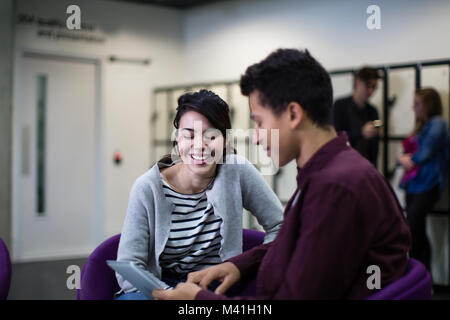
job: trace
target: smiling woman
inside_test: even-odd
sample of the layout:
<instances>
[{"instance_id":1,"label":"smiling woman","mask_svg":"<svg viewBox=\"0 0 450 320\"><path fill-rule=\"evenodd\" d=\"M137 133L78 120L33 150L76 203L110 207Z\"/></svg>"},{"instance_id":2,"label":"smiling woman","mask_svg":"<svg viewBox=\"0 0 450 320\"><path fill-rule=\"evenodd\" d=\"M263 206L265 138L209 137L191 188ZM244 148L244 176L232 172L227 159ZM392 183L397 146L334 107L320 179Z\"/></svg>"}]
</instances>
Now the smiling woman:
<instances>
[{"instance_id":1,"label":"smiling woman","mask_svg":"<svg viewBox=\"0 0 450 320\"><path fill-rule=\"evenodd\" d=\"M202 170L198 172L210 171L215 169L215 164L219 163L223 163L223 157L226 153L227 147L226 131L231 129L231 123L229 107L222 99L211 91L203 90L195 93L188 93L181 96L178 100L177 112L173 123L175 128L177 129L176 138L174 142L175 152L174 156L180 157L190 170ZM234 148L229 149L235 153Z\"/></svg>"},{"instance_id":2,"label":"smiling woman","mask_svg":"<svg viewBox=\"0 0 450 320\"><path fill-rule=\"evenodd\" d=\"M244 158L235 154L234 149L228 147L227 130L232 129L228 104L214 93L205 89L192 93L186 93L179 98L174 124L176 131L173 152L162 159L136 181L131 191L128 209L119 246L117 261L134 261L141 267L147 269L169 285L174 287L177 283L186 281L188 272L201 270L208 266L218 264L242 252L242 220L243 208L249 210L263 227L266 233L265 242L272 241L281 226L282 218L282 205L270 187L255 167ZM125 279L117 274L118 282L122 289L117 299L134 299L145 298Z\"/></svg>"}]
</instances>

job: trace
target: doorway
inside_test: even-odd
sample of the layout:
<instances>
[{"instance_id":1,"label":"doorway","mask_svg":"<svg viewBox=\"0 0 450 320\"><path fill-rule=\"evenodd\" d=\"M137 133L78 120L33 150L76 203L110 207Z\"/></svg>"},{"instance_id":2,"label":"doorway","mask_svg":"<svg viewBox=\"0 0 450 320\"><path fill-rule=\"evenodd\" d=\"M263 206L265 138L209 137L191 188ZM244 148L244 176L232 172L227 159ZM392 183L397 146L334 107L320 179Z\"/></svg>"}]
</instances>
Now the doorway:
<instances>
[{"instance_id":1,"label":"doorway","mask_svg":"<svg viewBox=\"0 0 450 320\"><path fill-rule=\"evenodd\" d=\"M20 261L58 259L88 255L103 236L103 226L101 217L100 122L100 75L100 65L98 60L42 53L24 52L17 65L15 88L13 178L13 260Z\"/></svg>"}]
</instances>

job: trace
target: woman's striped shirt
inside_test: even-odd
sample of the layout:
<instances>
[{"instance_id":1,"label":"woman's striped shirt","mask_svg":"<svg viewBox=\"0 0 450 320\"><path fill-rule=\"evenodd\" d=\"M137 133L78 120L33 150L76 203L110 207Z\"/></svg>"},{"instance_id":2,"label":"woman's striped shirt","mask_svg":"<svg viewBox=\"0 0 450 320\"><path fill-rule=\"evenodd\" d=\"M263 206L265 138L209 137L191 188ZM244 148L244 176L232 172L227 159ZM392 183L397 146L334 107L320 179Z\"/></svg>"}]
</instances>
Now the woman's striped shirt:
<instances>
[{"instance_id":1,"label":"woman's striped shirt","mask_svg":"<svg viewBox=\"0 0 450 320\"><path fill-rule=\"evenodd\" d=\"M220 234L222 219L214 214L213 206L207 201L206 190L196 194L184 194L176 192L161 176L163 183L163 189L167 200L175 205L175 209L172 213L171 222L171 228L168 241L160 257L160 266L164 269L168 269L173 272L182 273L186 273L203 269L208 266L222 263L219 253L222 238Z\"/></svg>"}]
</instances>

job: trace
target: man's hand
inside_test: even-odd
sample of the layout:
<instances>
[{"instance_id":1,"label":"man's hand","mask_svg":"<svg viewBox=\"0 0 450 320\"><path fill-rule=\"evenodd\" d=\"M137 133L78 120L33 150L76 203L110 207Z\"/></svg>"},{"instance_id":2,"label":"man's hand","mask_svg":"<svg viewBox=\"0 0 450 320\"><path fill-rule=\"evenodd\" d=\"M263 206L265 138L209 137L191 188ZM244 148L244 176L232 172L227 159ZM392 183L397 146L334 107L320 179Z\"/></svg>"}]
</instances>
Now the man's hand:
<instances>
[{"instance_id":1,"label":"man's hand","mask_svg":"<svg viewBox=\"0 0 450 320\"><path fill-rule=\"evenodd\" d=\"M155 289L152 293L154 298L158 300L194 300L197 293L202 290L199 286L193 283L179 283L175 289L164 290L162 289Z\"/></svg>"},{"instance_id":2,"label":"man's hand","mask_svg":"<svg viewBox=\"0 0 450 320\"><path fill-rule=\"evenodd\" d=\"M229 262L224 263L210 267L200 271L194 272L188 274L187 282L199 284L202 289L207 290L207 286L215 279L223 283L216 288L215 293L218 294L223 294L234 284L240 279L240 271L233 263Z\"/></svg>"},{"instance_id":3,"label":"man's hand","mask_svg":"<svg viewBox=\"0 0 450 320\"><path fill-rule=\"evenodd\" d=\"M379 132L378 128L375 127L373 121L369 121L363 126L361 130L362 136L366 139L371 139L377 136Z\"/></svg>"}]
</instances>

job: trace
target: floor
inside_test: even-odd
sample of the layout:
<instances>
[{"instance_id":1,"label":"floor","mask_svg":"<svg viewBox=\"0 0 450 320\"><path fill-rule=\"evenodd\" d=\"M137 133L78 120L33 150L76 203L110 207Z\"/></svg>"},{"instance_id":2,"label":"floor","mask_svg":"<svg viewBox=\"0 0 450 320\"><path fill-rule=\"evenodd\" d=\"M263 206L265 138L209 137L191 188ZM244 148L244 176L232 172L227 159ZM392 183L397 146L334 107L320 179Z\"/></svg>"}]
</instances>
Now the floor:
<instances>
[{"instance_id":1,"label":"floor","mask_svg":"<svg viewBox=\"0 0 450 320\"><path fill-rule=\"evenodd\" d=\"M433 290L434 291L433 294L432 300L450 300L450 287L434 287Z\"/></svg>"},{"instance_id":2,"label":"floor","mask_svg":"<svg viewBox=\"0 0 450 320\"><path fill-rule=\"evenodd\" d=\"M68 279L73 273L67 273L68 266L78 266L81 270L87 258L83 259L78 259L54 261L19 263L13 264L13 271L10 291L8 298L10 300L72 300L76 299L76 290L70 290L67 285ZM450 300L450 288L435 287L434 290L433 300ZM69 284L74 282L69 281Z\"/></svg>"},{"instance_id":3,"label":"floor","mask_svg":"<svg viewBox=\"0 0 450 320\"><path fill-rule=\"evenodd\" d=\"M76 299L76 289L70 290L67 285L68 279L70 276L69 283L71 284L75 283L70 279L73 279L74 272L67 273L68 266L78 266L81 270L87 258L79 259L53 261L22 263L15 263L12 267L12 276L11 285L8 297L9 300L72 300Z\"/></svg>"}]
</instances>

